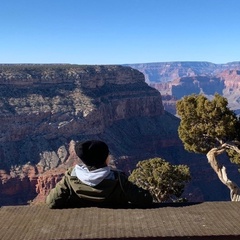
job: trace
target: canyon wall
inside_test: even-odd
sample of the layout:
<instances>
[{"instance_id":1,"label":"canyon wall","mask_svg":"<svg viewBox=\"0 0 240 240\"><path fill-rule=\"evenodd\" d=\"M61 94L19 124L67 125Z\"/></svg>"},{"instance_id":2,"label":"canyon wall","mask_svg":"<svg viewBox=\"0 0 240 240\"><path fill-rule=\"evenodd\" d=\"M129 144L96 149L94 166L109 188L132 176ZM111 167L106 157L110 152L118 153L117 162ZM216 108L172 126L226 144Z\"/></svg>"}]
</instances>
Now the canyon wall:
<instances>
[{"instance_id":1,"label":"canyon wall","mask_svg":"<svg viewBox=\"0 0 240 240\"><path fill-rule=\"evenodd\" d=\"M240 62L232 62L224 64L217 64L206 62L170 62L166 63L152 63L136 64L128 65L144 73L147 83L156 89L161 93L164 107L166 110L175 115L176 113L176 100L181 99L183 96L193 94L203 94L211 98L216 92L228 99L229 107L238 114L240 113L239 84L240 86Z\"/></svg>"},{"instance_id":2,"label":"canyon wall","mask_svg":"<svg viewBox=\"0 0 240 240\"><path fill-rule=\"evenodd\" d=\"M129 64L125 64L125 66L129 66L133 68L138 70L144 74L147 83L162 83L171 81L182 77L205 76L215 76L220 73L226 70L235 70L240 68L240 62L233 62L222 64L217 64L209 62L193 61L186 61L182 62L163 62L149 63Z\"/></svg>"},{"instance_id":3,"label":"canyon wall","mask_svg":"<svg viewBox=\"0 0 240 240\"><path fill-rule=\"evenodd\" d=\"M45 187L38 181L46 172L58 168L64 170L69 166L75 164L78 160L73 151L71 151L74 141L95 138L105 140L109 143L114 159L133 155L137 149L140 139L136 139L135 148L132 136L137 131L132 127L138 127L138 131L142 131L142 135L156 131L154 124L148 121L153 126L144 128L144 124L133 125L127 120L141 122L141 118L146 118L152 120L157 117L164 117L164 112L160 94L146 84L142 73L128 67L116 66L85 66L63 65L1 65L0 70L0 124L0 176L1 180L0 191L0 199L4 204L12 202L16 203L15 195L19 202L24 202L24 196L29 195L27 199L31 200L33 196L42 191L40 186ZM157 140L163 144L173 144L162 137ZM116 133L109 130L116 127ZM124 126L129 124L129 130ZM27 193L26 189L32 189ZM58 178L56 173L54 179Z\"/></svg>"},{"instance_id":4,"label":"canyon wall","mask_svg":"<svg viewBox=\"0 0 240 240\"><path fill-rule=\"evenodd\" d=\"M184 150L181 142L178 137L177 129L179 124L179 119L165 111L162 102L161 94L155 89L146 84L143 73L129 67L119 66L90 66L68 65L0 65L0 192L0 204L5 205L43 202L48 192L61 178L65 170L80 161L75 154L74 145L76 141L91 139L99 139L108 143L114 161L113 166L123 169L127 174L133 169L138 161L154 157L161 157L175 164L189 164L193 179L187 188L186 195L190 201L215 200L229 200L228 190L223 187L209 166L205 157L189 153Z\"/></svg>"}]
</instances>

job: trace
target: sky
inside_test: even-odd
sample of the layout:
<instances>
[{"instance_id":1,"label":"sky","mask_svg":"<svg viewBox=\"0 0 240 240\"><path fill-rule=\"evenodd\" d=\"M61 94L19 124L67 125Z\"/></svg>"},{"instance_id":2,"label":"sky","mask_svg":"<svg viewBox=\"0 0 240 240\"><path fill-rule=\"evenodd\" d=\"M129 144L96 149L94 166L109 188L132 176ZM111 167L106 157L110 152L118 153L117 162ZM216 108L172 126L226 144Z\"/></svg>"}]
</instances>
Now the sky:
<instances>
[{"instance_id":1,"label":"sky","mask_svg":"<svg viewBox=\"0 0 240 240\"><path fill-rule=\"evenodd\" d=\"M1 0L0 11L0 63L59 63L82 64L124 64L181 61L206 61L216 63L224 63L236 61L240 61L240 0Z\"/></svg>"}]
</instances>

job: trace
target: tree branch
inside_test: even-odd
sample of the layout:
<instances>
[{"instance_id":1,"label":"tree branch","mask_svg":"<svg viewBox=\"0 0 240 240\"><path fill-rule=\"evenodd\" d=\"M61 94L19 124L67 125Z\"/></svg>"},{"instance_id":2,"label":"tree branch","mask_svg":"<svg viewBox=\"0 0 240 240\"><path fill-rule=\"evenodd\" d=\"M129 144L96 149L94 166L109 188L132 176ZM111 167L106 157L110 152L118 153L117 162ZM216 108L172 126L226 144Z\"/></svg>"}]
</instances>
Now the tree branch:
<instances>
[{"instance_id":1,"label":"tree branch","mask_svg":"<svg viewBox=\"0 0 240 240\"><path fill-rule=\"evenodd\" d=\"M216 173L221 182L227 186L230 190L230 193L231 201L240 201L240 189L237 184L232 181L229 179L228 178L225 166L219 164L216 157L224 152L225 152L226 149L232 149L236 151L238 153L240 153L240 149L235 145L227 143L223 143L219 148L212 148L207 154L208 161L213 169Z\"/></svg>"}]
</instances>

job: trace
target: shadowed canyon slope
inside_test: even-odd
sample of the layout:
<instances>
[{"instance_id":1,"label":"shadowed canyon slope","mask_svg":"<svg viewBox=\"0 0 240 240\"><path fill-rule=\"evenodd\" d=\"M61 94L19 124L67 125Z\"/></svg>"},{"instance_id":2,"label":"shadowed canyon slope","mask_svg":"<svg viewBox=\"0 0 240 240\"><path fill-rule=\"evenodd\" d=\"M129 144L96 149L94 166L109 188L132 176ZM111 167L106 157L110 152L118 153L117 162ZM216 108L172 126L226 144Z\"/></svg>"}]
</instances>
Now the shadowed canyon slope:
<instances>
[{"instance_id":1,"label":"shadowed canyon slope","mask_svg":"<svg viewBox=\"0 0 240 240\"><path fill-rule=\"evenodd\" d=\"M154 63L136 64L128 65L144 73L147 83L161 92L164 108L173 114L176 113L175 105L176 101L186 95L192 94L193 93L198 94L202 93L211 98L216 92L228 99L229 107L238 114L240 113L240 62L234 62L223 64L217 64L206 62L165 62L160 63Z\"/></svg>"},{"instance_id":2,"label":"shadowed canyon slope","mask_svg":"<svg viewBox=\"0 0 240 240\"><path fill-rule=\"evenodd\" d=\"M65 170L79 161L73 150L75 141L84 140L91 138L100 139L107 142L109 146L117 167L122 168L127 172L131 171L139 160L158 156L176 164L183 163L189 165L192 175L192 181L188 187L187 196L191 201L214 200L229 200L228 191L221 185L208 165L205 157L185 152L178 137L177 131L179 120L164 110L160 93L145 83L144 75L138 71L129 67L117 66L89 66L67 65L0 65L0 119L1 123L0 134L0 204L4 205L17 204L25 204L30 200L43 201L45 196L60 178ZM235 174L236 169L231 168L230 172Z\"/></svg>"}]
</instances>

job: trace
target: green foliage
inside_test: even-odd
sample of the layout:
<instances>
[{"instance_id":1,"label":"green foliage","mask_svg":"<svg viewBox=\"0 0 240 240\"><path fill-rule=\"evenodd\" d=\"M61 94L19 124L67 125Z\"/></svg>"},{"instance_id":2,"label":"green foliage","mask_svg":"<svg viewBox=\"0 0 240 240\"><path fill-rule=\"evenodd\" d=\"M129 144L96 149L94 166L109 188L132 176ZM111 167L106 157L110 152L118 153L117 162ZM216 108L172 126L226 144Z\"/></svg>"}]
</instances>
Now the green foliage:
<instances>
[{"instance_id":1,"label":"green foliage","mask_svg":"<svg viewBox=\"0 0 240 240\"><path fill-rule=\"evenodd\" d=\"M233 111L232 111L227 107L228 103L226 98L223 97L216 93L212 101L208 100L205 96L201 95L193 95L185 96L185 97L177 102L177 113L181 119L180 125L178 129L179 136L183 143L186 150L195 152L196 153L202 153L206 154L211 148L216 147L227 141L231 141L239 139L239 120Z\"/></svg>"},{"instance_id":2,"label":"green foliage","mask_svg":"<svg viewBox=\"0 0 240 240\"><path fill-rule=\"evenodd\" d=\"M239 172L240 170L240 154L237 154L236 151L235 151L231 149L227 149L226 151L229 158L231 162L237 164L239 168ZM238 144L238 148L240 149L240 147Z\"/></svg>"},{"instance_id":3,"label":"green foliage","mask_svg":"<svg viewBox=\"0 0 240 240\"><path fill-rule=\"evenodd\" d=\"M190 173L189 168L185 165L172 165L168 162L163 159L159 158L150 159L138 162L138 164L129 177L129 180L134 183L138 186L149 191L152 195L156 203L157 202L163 202L171 200L174 201L178 201L183 193L185 185L190 179Z\"/></svg>"}]
</instances>

